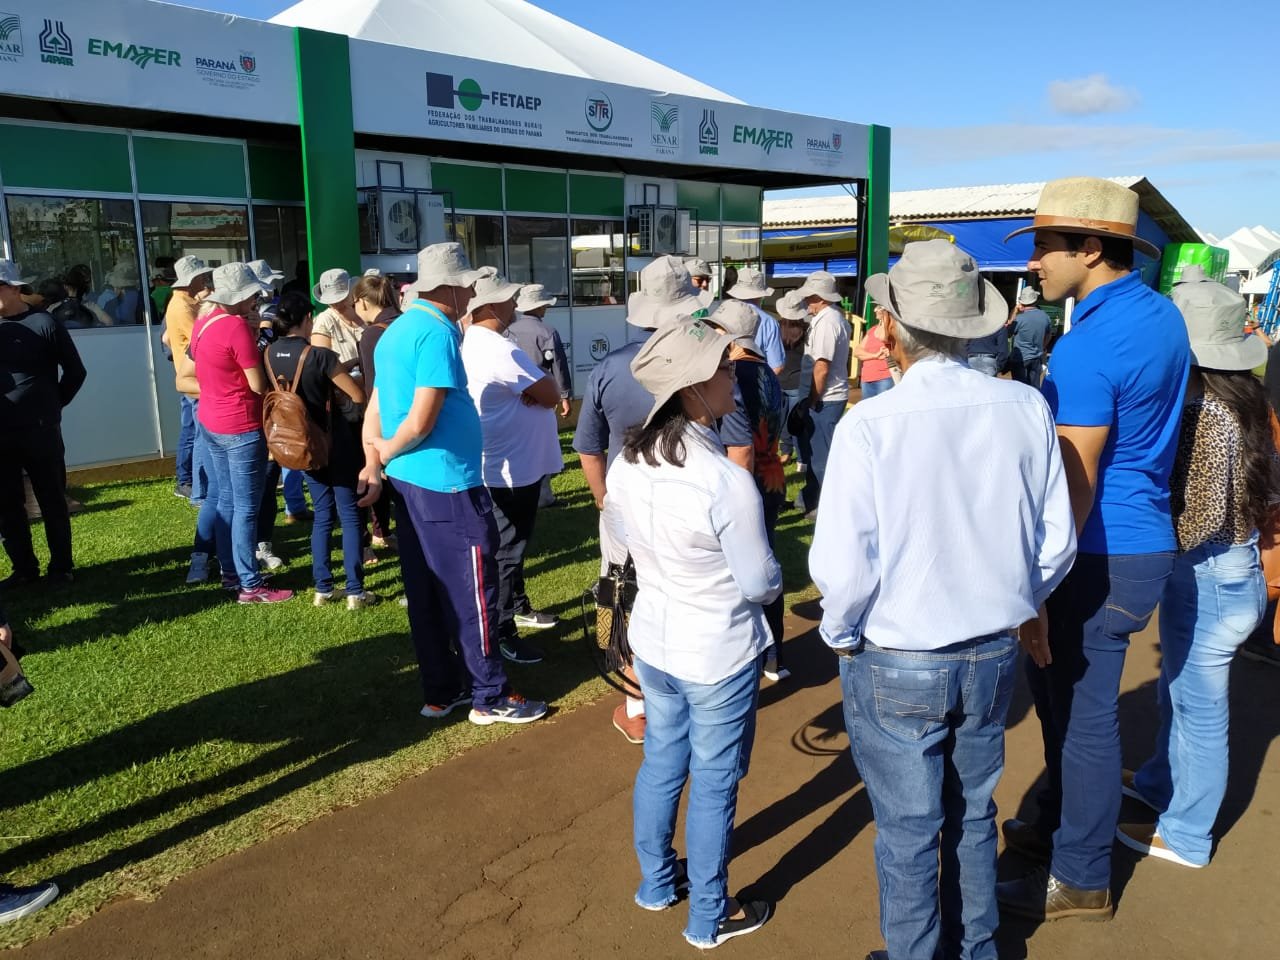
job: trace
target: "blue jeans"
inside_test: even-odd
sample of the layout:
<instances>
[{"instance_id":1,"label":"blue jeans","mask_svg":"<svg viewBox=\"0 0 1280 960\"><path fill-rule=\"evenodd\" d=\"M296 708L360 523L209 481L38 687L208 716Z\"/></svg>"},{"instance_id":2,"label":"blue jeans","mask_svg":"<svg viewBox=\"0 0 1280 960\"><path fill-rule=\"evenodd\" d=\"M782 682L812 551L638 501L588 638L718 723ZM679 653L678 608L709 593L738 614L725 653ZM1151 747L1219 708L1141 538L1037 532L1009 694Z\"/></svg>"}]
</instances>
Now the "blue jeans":
<instances>
[{"instance_id":1,"label":"blue jeans","mask_svg":"<svg viewBox=\"0 0 1280 960\"><path fill-rule=\"evenodd\" d=\"M784 402L782 414L782 423L779 441L779 452L789 456L796 452L796 441L787 428L787 421L790 411L799 400L799 390L784 390Z\"/></svg>"},{"instance_id":2,"label":"blue jeans","mask_svg":"<svg viewBox=\"0 0 1280 960\"><path fill-rule=\"evenodd\" d=\"M283 487L283 493L286 512L291 516L302 516L306 514L307 508L307 502L304 490L304 472L282 467ZM308 487L310 487L310 482L308 477Z\"/></svg>"},{"instance_id":3,"label":"blue jeans","mask_svg":"<svg viewBox=\"0 0 1280 960\"><path fill-rule=\"evenodd\" d=\"M360 595L363 591L362 537L364 526L361 509L357 505L357 496L354 489L341 486L327 486L306 473L306 479L315 509L311 538L311 545L315 590L320 593L330 593L334 587L330 563L331 551L331 535L337 519L341 523L342 554L346 577L345 589L348 595ZM301 476L301 472L293 471L294 475Z\"/></svg>"},{"instance_id":4,"label":"blue jeans","mask_svg":"<svg viewBox=\"0 0 1280 960\"><path fill-rule=\"evenodd\" d=\"M801 443L802 455L806 464L806 481L802 493L806 511L815 509L818 505L822 481L836 426L847 406L844 400L825 401L820 410L812 411L813 435Z\"/></svg>"},{"instance_id":5,"label":"blue jeans","mask_svg":"<svg viewBox=\"0 0 1280 960\"><path fill-rule=\"evenodd\" d=\"M687 780L692 780L686 818L686 847L690 885L689 916L684 936L692 942L713 943L719 921L726 915L728 864L739 782L746 774L753 741L760 666L754 661L726 680L706 685L682 681L636 658L633 664L644 694L646 720L644 758L636 778L633 801L634 841L642 877L635 899L639 905L654 908L674 903L676 855L672 845L680 798Z\"/></svg>"},{"instance_id":6,"label":"blue jeans","mask_svg":"<svg viewBox=\"0 0 1280 960\"><path fill-rule=\"evenodd\" d=\"M1228 687L1230 667L1237 650L1261 620L1266 604L1266 591L1256 541L1240 545L1207 544L1178 556L1160 606L1161 672L1159 682L1160 725L1153 755L1136 773L1137 791L1163 811L1157 825L1161 837L1172 850L1193 863L1208 864L1212 847L1212 829L1225 793L1228 768Z\"/></svg>"},{"instance_id":7,"label":"blue jeans","mask_svg":"<svg viewBox=\"0 0 1280 960\"><path fill-rule=\"evenodd\" d=\"M1052 833L1052 875L1068 885L1085 891L1110 888L1112 848L1121 804L1120 781L1122 764L1118 714L1119 689L1130 635L1145 628L1159 601L1175 562L1172 551L1131 555L1078 554L1072 569L1047 602L1052 663L1043 669L1027 658L1027 673L1044 739L1047 785L1039 797L1040 816L1037 825L1046 838Z\"/></svg>"},{"instance_id":8,"label":"blue jeans","mask_svg":"<svg viewBox=\"0 0 1280 960\"><path fill-rule=\"evenodd\" d=\"M989 354L975 354L968 357L968 364L970 368L991 377L996 377L999 372L999 365L997 356Z\"/></svg>"},{"instance_id":9,"label":"blue jeans","mask_svg":"<svg viewBox=\"0 0 1280 960\"><path fill-rule=\"evenodd\" d=\"M257 523L267 460L265 439L260 429L238 434L220 434L205 430L209 454L218 488L216 526L217 536L229 538L235 573L239 577L240 589L254 589L264 584L256 561Z\"/></svg>"},{"instance_id":10,"label":"blue jeans","mask_svg":"<svg viewBox=\"0 0 1280 960\"><path fill-rule=\"evenodd\" d=\"M999 919L995 894L997 841L993 793L1003 771L1005 724L1016 676L1017 644L1010 635L997 635L928 652L890 651L866 641L854 655L839 657L845 719L855 762L866 786L877 824L876 855L882 935L893 960L932 960L936 956L966 960L993 960L998 956L993 938Z\"/></svg>"},{"instance_id":11,"label":"blue jeans","mask_svg":"<svg viewBox=\"0 0 1280 960\"><path fill-rule=\"evenodd\" d=\"M885 392L892 388L894 384L892 376L881 379L872 381L863 381L861 384L861 398L865 400Z\"/></svg>"},{"instance_id":12,"label":"blue jeans","mask_svg":"<svg viewBox=\"0 0 1280 960\"><path fill-rule=\"evenodd\" d=\"M229 576L235 568L228 529L218 527L218 484L213 469L209 451L208 431L197 422L195 443L193 449L193 485L192 502L199 504L193 548L193 552L216 556L223 576Z\"/></svg>"},{"instance_id":13,"label":"blue jeans","mask_svg":"<svg viewBox=\"0 0 1280 960\"><path fill-rule=\"evenodd\" d=\"M196 434L196 399L183 395L180 399L180 431L177 444L176 457L176 480L179 485L191 485L193 477L193 451Z\"/></svg>"}]
</instances>

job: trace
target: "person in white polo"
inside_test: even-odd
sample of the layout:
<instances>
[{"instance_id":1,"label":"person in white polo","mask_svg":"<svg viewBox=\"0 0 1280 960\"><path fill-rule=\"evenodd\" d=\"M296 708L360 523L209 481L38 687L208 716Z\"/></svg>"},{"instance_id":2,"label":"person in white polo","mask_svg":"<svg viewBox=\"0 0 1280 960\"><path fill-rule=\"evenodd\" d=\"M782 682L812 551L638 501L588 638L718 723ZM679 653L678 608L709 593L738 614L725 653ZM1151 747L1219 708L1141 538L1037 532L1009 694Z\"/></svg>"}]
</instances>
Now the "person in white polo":
<instances>
[{"instance_id":1,"label":"person in white polo","mask_svg":"<svg viewBox=\"0 0 1280 960\"><path fill-rule=\"evenodd\" d=\"M807 404L812 422L811 434L800 441L802 457L806 467L806 482L796 506L808 514L817 509L829 452L836 427L847 406L849 394L850 346L850 326L839 306L841 300L835 277L826 271L818 271L809 275L796 293L797 298L805 300L811 319L806 338L801 377L801 403Z\"/></svg>"}]
</instances>

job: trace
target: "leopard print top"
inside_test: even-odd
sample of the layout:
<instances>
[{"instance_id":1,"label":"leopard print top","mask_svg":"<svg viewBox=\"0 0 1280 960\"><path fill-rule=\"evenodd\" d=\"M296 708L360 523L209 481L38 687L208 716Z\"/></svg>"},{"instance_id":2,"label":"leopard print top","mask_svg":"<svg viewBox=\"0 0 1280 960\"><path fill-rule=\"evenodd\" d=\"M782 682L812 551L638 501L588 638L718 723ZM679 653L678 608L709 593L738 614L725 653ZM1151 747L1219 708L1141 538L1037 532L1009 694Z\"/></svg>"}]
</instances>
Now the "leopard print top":
<instances>
[{"instance_id":1,"label":"leopard print top","mask_svg":"<svg viewBox=\"0 0 1280 960\"><path fill-rule=\"evenodd\" d=\"M1253 535L1254 526L1244 515L1243 456L1240 427L1229 407L1218 398L1206 395L1189 400L1184 407L1177 453L1170 481L1171 504L1179 552L1185 552L1207 543L1232 545L1247 543Z\"/></svg>"}]
</instances>

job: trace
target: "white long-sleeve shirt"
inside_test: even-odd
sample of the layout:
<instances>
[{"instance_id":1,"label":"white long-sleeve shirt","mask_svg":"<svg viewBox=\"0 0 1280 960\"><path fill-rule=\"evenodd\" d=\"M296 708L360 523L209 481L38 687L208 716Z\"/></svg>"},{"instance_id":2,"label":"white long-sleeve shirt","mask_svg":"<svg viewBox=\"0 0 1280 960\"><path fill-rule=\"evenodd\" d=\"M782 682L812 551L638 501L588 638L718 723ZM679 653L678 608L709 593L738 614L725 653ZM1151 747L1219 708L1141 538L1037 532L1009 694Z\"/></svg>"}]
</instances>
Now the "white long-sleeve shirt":
<instances>
[{"instance_id":1,"label":"white long-sleeve shirt","mask_svg":"<svg viewBox=\"0 0 1280 960\"><path fill-rule=\"evenodd\" d=\"M728 460L714 432L692 423L684 434L685 464L679 468L660 459L656 468L618 456L608 471L602 528L602 547L611 563L624 563L629 550L635 566L638 590L629 622L628 639L634 653L647 664L687 682L713 684L737 673L767 648L771 637L760 605L774 600L782 590L781 570L767 542L761 500L751 474Z\"/></svg>"},{"instance_id":2,"label":"white long-sleeve shirt","mask_svg":"<svg viewBox=\"0 0 1280 960\"><path fill-rule=\"evenodd\" d=\"M855 405L838 425L828 461L810 558L810 572L823 597L822 638L833 648L853 647L863 635L875 645L900 650L929 650L1009 630L1035 617L1039 606L1069 571L1077 551L1073 516L1053 419L1040 393L1027 385L985 377L962 363L934 357L912 364L895 389Z\"/></svg>"}]
</instances>

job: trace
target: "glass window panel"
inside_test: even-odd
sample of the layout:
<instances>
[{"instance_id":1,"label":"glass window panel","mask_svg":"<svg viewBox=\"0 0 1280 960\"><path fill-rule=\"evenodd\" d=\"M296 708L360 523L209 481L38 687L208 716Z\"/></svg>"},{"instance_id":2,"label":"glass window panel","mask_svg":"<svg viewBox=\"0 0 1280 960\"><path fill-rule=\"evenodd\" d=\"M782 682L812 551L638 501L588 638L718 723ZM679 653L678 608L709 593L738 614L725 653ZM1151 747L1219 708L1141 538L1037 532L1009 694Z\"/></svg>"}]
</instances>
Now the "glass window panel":
<instances>
[{"instance_id":1,"label":"glass window panel","mask_svg":"<svg viewBox=\"0 0 1280 960\"><path fill-rule=\"evenodd\" d=\"M625 303L625 234L623 221L611 219L596 220L574 219L572 223L571 253L572 257L572 289L574 306L589 306Z\"/></svg>"},{"instance_id":2,"label":"glass window panel","mask_svg":"<svg viewBox=\"0 0 1280 960\"><path fill-rule=\"evenodd\" d=\"M465 214L446 214L446 224L452 231L454 240L462 245L473 268L481 266L494 266L504 273L503 240L502 217L497 215Z\"/></svg>"},{"instance_id":3,"label":"glass window panel","mask_svg":"<svg viewBox=\"0 0 1280 960\"><path fill-rule=\"evenodd\" d=\"M564 219L525 217L507 217L508 259L508 278L517 283L542 283L549 295L564 297L568 296L569 276L568 239L568 221Z\"/></svg>"},{"instance_id":4,"label":"glass window panel","mask_svg":"<svg viewBox=\"0 0 1280 960\"><path fill-rule=\"evenodd\" d=\"M70 293L90 308L97 326L130 325L144 323L146 294L141 272L133 201L68 197L28 196L9 194L6 199L14 256L25 274L44 279L62 279Z\"/></svg>"},{"instance_id":5,"label":"glass window panel","mask_svg":"<svg viewBox=\"0 0 1280 960\"><path fill-rule=\"evenodd\" d=\"M760 231L759 227L723 226L722 259L725 263L733 263L737 265L756 264L760 261L761 248Z\"/></svg>"},{"instance_id":6,"label":"glass window panel","mask_svg":"<svg viewBox=\"0 0 1280 960\"><path fill-rule=\"evenodd\" d=\"M691 224L689 249L691 253L713 265L720 260L720 223L700 223L696 222Z\"/></svg>"},{"instance_id":7,"label":"glass window panel","mask_svg":"<svg viewBox=\"0 0 1280 960\"><path fill-rule=\"evenodd\" d=\"M277 205L254 205L253 210L254 235L257 258L265 259L274 267L289 276L295 275L297 263L307 260L306 216L304 207Z\"/></svg>"}]
</instances>

